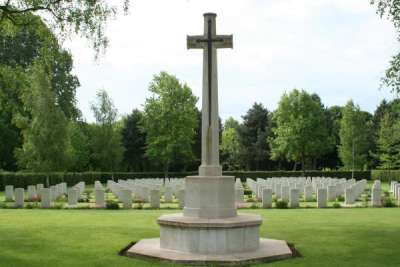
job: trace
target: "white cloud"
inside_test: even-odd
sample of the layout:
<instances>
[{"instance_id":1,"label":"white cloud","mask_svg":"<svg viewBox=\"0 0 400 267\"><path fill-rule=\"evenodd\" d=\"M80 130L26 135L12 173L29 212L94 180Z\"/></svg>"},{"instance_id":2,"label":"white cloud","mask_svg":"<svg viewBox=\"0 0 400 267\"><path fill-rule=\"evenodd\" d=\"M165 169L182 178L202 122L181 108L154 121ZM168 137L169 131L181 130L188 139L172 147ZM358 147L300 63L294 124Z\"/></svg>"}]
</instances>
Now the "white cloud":
<instances>
[{"instance_id":1,"label":"white cloud","mask_svg":"<svg viewBox=\"0 0 400 267\"><path fill-rule=\"evenodd\" d=\"M221 34L234 34L234 49L219 51L220 112L222 117L233 116L239 118L255 101L263 103L270 109L274 109L284 91L295 87L307 89L320 95L324 103L341 105L351 97L365 109L372 111L381 99L389 94L378 90L379 80L397 46L395 31L390 23L379 18L375 13L375 7L370 5L368 0L225 0L177 0L173 1L153 0L135 0L132 4L131 15L124 17L120 17L108 26L108 35L111 42L106 55L98 63L93 62L93 52L86 46L87 42L77 39L67 44L74 56L75 70L81 80L82 86L78 91L79 105L87 118L92 119L89 108L89 103L94 97L97 89L104 88L108 90L120 112L127 113L143 104L147 93L147 87L153 75L163 70L173 73L192 87L196 95L201 96L201 82L202 60L201 51L186 50L186 34L201 34L203 26L202 13L212 11L217 13L217 31Z\"/></svg>"}]
</instances>

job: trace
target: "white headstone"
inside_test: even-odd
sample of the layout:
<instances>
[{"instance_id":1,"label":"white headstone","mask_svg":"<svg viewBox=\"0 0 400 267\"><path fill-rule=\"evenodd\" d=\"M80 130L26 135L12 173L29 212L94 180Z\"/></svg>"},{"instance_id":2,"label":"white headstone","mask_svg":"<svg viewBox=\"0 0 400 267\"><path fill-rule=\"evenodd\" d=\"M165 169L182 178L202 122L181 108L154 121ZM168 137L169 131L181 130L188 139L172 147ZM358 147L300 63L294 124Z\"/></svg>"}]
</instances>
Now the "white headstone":
<instances>
[{"instance_id":1,"label":"white headstone","mask_svg":"<svg viewBox=\"0 0 400 267\"><path fill-rule=\"evenodd\" d=\"M150 206L153 208L160 208L160 194L159 190L156 190L154 189L150 191Z\"/></svg>"},{"instance_id":2,"label":"white headstone","mask_svg":"<svg viewBox=\"0 0 400 267\"><path fill-rule=\"evenodd\" d=\"M179 208L184 208L185 198L185 191L184 189L180 189L177 194L178 201L179 205Z\"/></svg>"},{"instance_id":3,"label":"white headstone","mask_svg":"<svg viewBox=\"0 0 400 267\"><path fill-rule=\"evenodd\" d=\"M346 188L345 191L345 203L346 205L350 205L355 203L355 198L354 194L353 190L354 191L352 187L348 188Z\"/></svg>"},{"instance_id":4,"label":"white headstone","mask_svg":"<svg viewBox=\"0 0 400 267\"><path fill-rule=\"evenodd\" d=\"M50 191L51 193L50 192L51 201L55 201L57 197L57 195L56 186L52 185L54 186L50 186Z\"/></svg>"},{"instance_id":5,"label":"white headstone","mask_svg":"<svg viewBox=\"0 0 400 267\"><path fill-rule=\"evenodd\" d=\"M33 185L29 185L27 189L28 199L28 200L32 200L31 201L36 199L37 197L36 188L37 187Z\"/></svg>"},{"instance_id":6,"label":"white headstone","mask_svg":"<svg viewBox=\"0 0 400 267\"><path fill-rule=\"evenodd\" d=\"M327 206L327 189L325 188L318 188L317 191L317 207L320 208L326 208Z\"/></svg>"},{"instance_id":7,"label":"white headstone","mask_svg":"<svg viewBox=\"0 0 400 267\"><path fill-rule=\"evenodd\" d=\"M282 200L287 202L289 201L289 197L290 187L288 185L284 185L283 187L282 185L281 192L281 198Z\"/></svg>"},{"instance_id":8,"label":"white headstone","mask_svg":"<svg viewBox=\"0 0 400 267\"><path fill-rule=\"evenodd\" d=\"M304 188L304 199L307 203L308 202L313 200L313 189L312 185L306 185Z\"/></svg>"},{"instance_id":9,"label":"white headstone","mask_svg":"<svg viewBox=\"0 0 400 267\"><path fill-rule=\"evenodd\" d=\"M74 187L68 189L68 205L69 207L73 207L77 206L78 200L79 189Z\"/></svg>"},{"instance_id":10,"label":"white headstone","mask_svg":"<svg viewBox=\"0 0 400 267\"><path fill-rule=\"evenodd\" d=\"M371 192L371 205L374 207L380 207L382 205L381 202L381 190L380 186L373 186Z\"/></svg>"},{"instance_id":11,"label":"white headstone","mask_svg":"<svg viewBox=\"0 0 400 267\"><path fill-rule=\"evenodd\" d=\"M167 203L172 203L173 199L173 197L172 188L168 186L166 188L165 186L164 198L164 202Z\"/></svg>"},{"instance_id":12,"label":"white headstone","mask_svg":"<svg viewBox=\"0 0 400 267\"><path fill-rule=\"evenodd\" d=\"M13 201L14 199L14 189L13 185L6 185L5 188L5 200L8 201Z\"/></svg>"},{"instance_id":13,"label":"white headstone","mask_svg":"<svg viewBox=\"0 0 400 267\"><path fill-rule=\"evenodd\" d=\"M335 201L336 199L336 186L334 185L329 185L327 188L327 197L328 201Z\"/></svg>"},{"instance_id":14,"label":"white headstone","mask_svg":"<svg viewBox=\"0 0 400 267\"><path fill-rule=\"evenodd\" d=\"M270 188L264 188L262 192L262 207L265 208L272 208L272 189Z\"/></svg>"},{"instance_id":15,"label":"white headstone","mask_svg":"<svg viewBox=\"0 0 400 267\"><path fill-rule=\"evenodd\" d=\"M25 192L23 188L16 188L15 191L15 207L22 208L24 207L24 199L25 195L24 192Z\"/></svg>"},{"instance_id":16,"label":"white headstone","mask_svg":"<svg viewBox=\"0 0 400 267\"><path fill-rule=\"evenodd\" d=\"M299 207L299 189L292 188L290 191L289 206L291 208L295 208Z\"/></svg>"},{"instance_id":17,"label":"white headstone","mask_svg":"<svg viewBox=\"0 0 400 267\"><path fill-rule=\"evenodd\" d=\"M121 201L123 204L123 208L127 209L131 209L132 207L132 194L131 190L127 189L122 189L120 193L121 197Z\"/></svg>"},{"instance_id":18,"label":"white headstone","mask_svg":"<svg viewBox=\"0 0 400 267\"><path fill-rule=\"evenodd\" d=\"M41 197L41 191L44 187L44 185L42 184L37 184L36 186L36 190L38 197Z\"/></svg>"},{"instance_id":19,"label":"white headstone","mask_svg":"<svg viewBox=\"0 0 400 267\"><path fill-rule=\"evenodd\" d=\"M41 195L41 207L44 208L50 208L51 206L51 193L49 188L42 188L40 193Z\"/></svg>"},{"instance_id":20,"label":"white headstone","mask_svg":"<svg viewBox=\"0 0 400 267\"><path fill-rule=\"evenodd\" d=\"M281 191L282 185L280 183L276 183L278 184L275 184L275 194L277 199L280 199L281 197Z\"/></svg>"},{"instance_id":21,"label":"white headstone","mask_svg":"<svg viewBox=\"0 0 400 267\"><path fill-rule=\"evenodd\" d=\"M105 193L103 188L97 187L99 188L95 189L95 195L96 207L99 208L104 208L105 206Z\"/></svg>"}]
</instances>

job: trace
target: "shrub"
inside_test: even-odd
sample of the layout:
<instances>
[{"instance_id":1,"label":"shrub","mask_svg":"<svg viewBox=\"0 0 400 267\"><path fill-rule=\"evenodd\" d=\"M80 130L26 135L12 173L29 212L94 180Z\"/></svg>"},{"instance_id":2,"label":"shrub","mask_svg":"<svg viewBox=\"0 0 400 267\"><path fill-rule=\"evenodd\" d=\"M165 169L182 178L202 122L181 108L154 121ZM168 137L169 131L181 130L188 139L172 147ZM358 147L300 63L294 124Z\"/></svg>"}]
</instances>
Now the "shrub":
<instances>
[{"instance_id":1,"label":"shrub","mask_svg":"<svg viewBox=\"0 0 400 267\"><path fill-rule=\"evenodd\" d=\"M395 207L396 205L393 200L389 197L384 197L382 200L382 206L385 207Z\"/></svg>"},{"instance_id":2,"label":"shrub","mask_svg":"<svg viewBox=\"0 0 400 267\"><path fill-rule=\"evenodd\" d=\"M134 197L133 203L143 204L144 202L145 201L141 198L137 197L135 199Z\"/></svg>"},{"instance_id":3,"label":"shrub","mask_svg":"<svg viewBox=\"0 0 400 267\"><path fill-rule=\"evenodd\" d=\"M28 209L33 209L38 208L38 204L36 203L27 203L29 204L25 205L25 208Z\"/></svg>"},{"instance_id":4,"label":"shrub","mask_svg":"<svg viewBox=\"0 0 400 267\"><path fill-rule=\"evenodd\" d=\"M337 202L333 203L333 208L341 208L341 204Z\"/></svg>"},{"instance_id":5,"label":"shrub","mask_svg":"<svg viewBox=\"0 0 400 267\"><path fill-rule=\"evenodd\" d=\"M84 210L91 209L91 207L89 206L79 206L74 209Z\"/></svg>"},{"instance_id":6,"label":"shrub","mask_svg":"<svg viewBox=\"0 0 400 267\"><path fill-rule=\"evenodd\" d=\"M345 201L345 197L342 195L341 195L337 197L337 201L340 202L341 202Z\"/></svg>"},{"instance_id":7,"label":"shrub","mask_svg":"<svg viewBox=\"0 0 400 267\"><path fill-rule=\"evenodd\" d=\"M79 198L78 201L80 203L89 203L90 201L90 199L86 197L81 197L83 198Z\"/></svg>"},{"instance_id":8,"label":"shrub","mask_svg":"<svg viewBox=\"0 0 400 267\"><path fill-rule=\"evenodd\" d=\"M252 191L249 189L245 189L244 191L244 195L248 195L251 196L252 195Z\"/></svg>"},{"instance_id":9,"label":"shrub","mask_svg":"<svg viewBox=\"0 0 400 267\"><path fill-rule=\"evenodd\" d=\"M288 202L283 200L278 200L276 203L276 208L281 209L287 209L288 207Z\"/></svg>"},{"instance_id":10,"label":"shrub","mask_svg":"<svg viewBox=\"0 0 400 267\"><path fill-rule=\"evenodd\" d=\"M114 201L107 201L106 205L106 209L117 210L120 208L118 202Z\"/></svg>"},{"instance_id":11,"label":"shrub","mask_svg":"<svg viewBox=\"0 0 400 267\"><path fill-rule=\"evenodd\" d=\"M251 203L257 202L256 201L256 199L251 197L250 197L245 201Z\"/></svg>"},{"instance_id":12,"label":"shrub","mask_svg":"<svg viewBox=\"0 0 400 267\"><path fill-rule=\"evenodd\" d=\"M254 203L249 207L252 209L257 209L260 207L255 203Z\"/></svg>"},{"instance_id":13,"label":"shrub","mask_svg":"<svg viewBox=\"0 0 400 267\"><path fill-rule=\"evenodd\" d=\"M55 205L51 208L54 209L63 209L64 208L64 204L60 203L56 203L58 204L53 204Z\"/></svg>"},{"instance_id":14,"label":"shrub","mask_svg":"<svg viewBox=\"0 0 400 267\"><path fill-rule=\"evenodd\" d=\"M134 209L143 209L143 204L142 203L138 203L134 205Z\"/></svg>"}]
</instances>

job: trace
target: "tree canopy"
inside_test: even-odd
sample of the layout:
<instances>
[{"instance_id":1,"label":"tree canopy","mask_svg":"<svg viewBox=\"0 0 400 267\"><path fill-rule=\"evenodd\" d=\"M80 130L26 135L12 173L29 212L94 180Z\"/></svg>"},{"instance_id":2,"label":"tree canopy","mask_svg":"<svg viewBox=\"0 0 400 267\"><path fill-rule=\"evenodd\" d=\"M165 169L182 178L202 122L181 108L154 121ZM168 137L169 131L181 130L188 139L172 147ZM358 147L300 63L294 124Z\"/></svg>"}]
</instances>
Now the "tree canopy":
<instances>
[{"instance_id":1,"label":"tree canopy","mask_svg":"<svg viewBox=\"0 0 400 267\"><path fill-rule=\"evenodd\" d=\"M252 107L247 112L243 117L243 122L237 130L240 144L240 156L245 168L249 170L258 170L267 168L269 160L269 156L270 150L266 142L267 137L271 134L269 111L260 103L254 103Z\"/></svg>"},{"instance_id":2,"label":"tree canopy","mask_svg":"<svg viewBox=\"0 0 400 267\"><path fill-rule=\"evenodd\" d=\"M159 75L155 75L150 85L149 90L152 94L151 98L147 98L144 107L144 127L146 131L146 141L147 147L146 154L149 158L158 162L162 165L166 176L168 176L169 167L175 157L179 155L188 160L193 158L192 147L195 135L195 130L198 124L198 119L196 105L198 98L194 96L190 88L185 84L180 83L176 77L162 71Z\"/></svg>"},{"instance_id":3,"label":"tree canopy","mask_svg":"<svg viewBox=\"0 0 400 267\"><path fill-rule=\"evenodd\" d=\"M272 159L278 159L282 157L295 162L301 163L303 171L305 169L307 161L311 161L321 156L329 151L332 147L332 142L328 134L323 106L319 98L315 95L311 95L302 90L300 91L295 89L288 94L283 94L273 118L276 123L276 128L273 129L274 134L274 138L270 140L272 151Z\"/></svg>"},{"instance_id":4,"label":"tree canopy","mask_svg":"<svg viewBox=\"0 0 400 267\"><path fill-rule=\"evenodd\" d=\"M122 130L122 142L125 148L124 155L124 163L128 171L143 171L145 168L146 159L145 155L146 147L146 135L143 128L143 113L135 108L125 119L125 123Z\"/></svg>"},{"instance_id":5,"label":"tree canopy","mask_svg":"<svg viewBox=\"0 0 400 267\"><path fill-rule=\"evenodd\" d=\"M0 2L0 25L6 23L10 23L14 25L34 25L38 22L29 14L35 14L40 16L47 24L51 28L56 32L59 37L64 38L72 34L76 34L90 40L95 51L98 52L107 46L108 41L105 35L105 26L109 20L115 16L118 10L118 6L112 5L107 0L76 0L72 1L66 0L4 0ZM129 0L122 0L122 8L125 13L129 10Z\"/></svg>"},{"instance_id":6,"label":"tree canopy","mask_svg":"<svg viewBox=\"0 0 400 267\"><path fill-rule=\"evenodd\" d=\"M97 92L96 101L92 103L91 108L96 119L96 124L91 125L91 135L90 144L92 153L93 169L101 171L114 171L118 169L121 162L124 150L122 143L120 131L116 123L118 112L108 94L104 89Z\"/></svg>"},{"instance_id":7,"label":"tree canopy","mask_svg":"<svg viewBox=\"0 0 400 267\"><path fill-rule=\"evenodd\" d=\"M353 101L349 101L343 109L343 116L341 121L339 155L344 167L349 170L361 170L366 168L368 163L368 157L371 145L368 138L372 135L371 128L372 130L372 122L368 118L366 114L362 112L358 106L353 103Z\"/></svg>"},{"instance_id":8,"label":"tree canopy","mask_svg":"<svg viewBox=\"0 0 400 267\"><path fill-rule=\"evenodd\" d=\"M387 18L392 21L395 28L399 35L400 31L400 5L399 0L371 0L371 4L375 4L377 8L377 12L379 16ZM393 56L382 80L383 84L389 87L393 92L400 93L400 53L398 53ZM400 41L400 34L398 38Z\"/></svg>"}]
</instances>

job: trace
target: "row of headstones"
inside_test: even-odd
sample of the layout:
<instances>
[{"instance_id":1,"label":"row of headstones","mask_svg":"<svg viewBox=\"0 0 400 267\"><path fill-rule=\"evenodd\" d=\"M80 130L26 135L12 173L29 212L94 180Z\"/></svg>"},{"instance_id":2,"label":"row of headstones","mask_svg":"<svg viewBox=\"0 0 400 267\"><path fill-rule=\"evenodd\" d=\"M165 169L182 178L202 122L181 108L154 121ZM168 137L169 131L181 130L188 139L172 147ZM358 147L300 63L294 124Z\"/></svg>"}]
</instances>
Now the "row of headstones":
<instances>
[{"instance_id":1,"label":"row of headstones","mask_svg":"<svg viewBox=\"0 0 400 267\"><path fill-rule=\"evenodd\" d=\"M123 181L125 180L119 180L118 183L111 180L107 181L107 187L123 205L124 208L132 208L132 203L134 198L142 200L144 202L149 202L152 208L160 208L160 203L161 191L162 187L158 180L154 179L157 183L151 184L150 178L145 180L149 180L144 183L133 180ZM175 191L175 195L178 200L179 207L183 208L184 206L185 190L180 186L175 186L175 190L174 189L171 185L171 183L166 183L164 190L164 203L173 203L173 195Z\"/></svg>"},{"instance_id":2,"label":"row of headstones","mask_svg":"<svg viewBox=\"0 0 400 267\"><path fill-rule=\"evenodd\" d=\"M396 181L392 181L390 184L390 192L393 194L394 198L398 200L399 206L400 204L400 182Z\"/></svg>"},{"instance_id":3,"label":"row of headstones","mask_svg":"<svg viewBox=\"0 0 400 267\"><path fill-rule=\"evenodd\" d=\"M55 185L50 186L50 188L45 188L43 184L31 185L27 186L27 201L29 202L36 201L40 199L41 207L44 208L50 208L55 200L61 196L68 195L68 200L70 203L72 195L70 189L67 190L67 183L60 183ZM5 201L15 201L15 207L24 207L25 199L25 188L15 188L11 185L7 185L5 188ZM81 195L84 190L84 182L80 182L74 187L76 192L76 203L78 200L78 196Z\"/></svg>"},{"instance_id":4,"label":"row of headstones","mask_svg":"<svg viewBox=\"0 0 400 267\"><path fill-rule=\"evenodd\" d=\"M345 196L345 204L350 205L355 203L354 195L356 195L359 188L366 188L361 180L359 184L358 182L355 187L346 189ZM371 205L375 207L381 206L381 194L380 181L376 181L373 186L372 191ZM317 208L326 208L328 204L328 190L325 188L318 188L316 196L317 196ZM271 188L263 188L262 193L262 208L272 208L272 197L273 193ZM289 207L294 208L299 207L299 193L300 193L299 189L294 188L290 189L288 203Z\"/></svg>"},{"instance_id":5,"label":"row of headstones","mask_svg":"<svg viewBox=\"0 0 400 267\"><path fill-rule=\"evenodd\" d=\"M151 190L156 190L160 191L160 195L164 191L164 198L167 203L173 201L173 193L177 196L182 189L184 189L184 179L171 179L166 181L165 186L163 184L163 179L154 178L152 179L118 180L118 183L111 180L107 181L107 186L118 199L122 189L128 189L132 191L132 193L136 199L140 199L145 202L149 202Z\"/></svg>"},{"instance_id":6,"label":"row of headstones","mask_svg":"<svg viewBox=\"0 0 400 267\"><path fill-rule=\"evenodd\" d=\"M257 198L261 199L261 194L263 187L272 188L274 194L279 198L289 199L288 198L290 188L295 188L299 189L301 193L306 193L305 197L308 201L312 200L312 194L317 194L317 189L322 188L326 188L328 191L328 199L332 201L337 197L344 194L344 190L357 182L353 179L349 180L344 179L332 178L317 177L311 178L300 177L290 178L284 177L282 178L273 178L263 179L259 178L255 181L251 179L247 179L247 183L252 191L255 193Z\"/></svg>"},{"instance_id":7,"label":"row of headstones","mask_svg":"<svg viewBox=\"0 0 400 267\"><path fill-rule=\"evenodd\" d=\"M317 200L317 206L322 208L327 206L327 201L335 201L338 196L344 195L346 205L353 205L363 192L367 185L367 180L362 180L357 182L353 179L349 180L343 179L317 177L312 179L308 178L299 178L279 178L261 179L259 178L255 181L251 179L246 180L248 186L255 194L257 198L264 202L263 206L268 207L272 205L272 193L279 199L289 202L289 207L297 207L301 193L302 195L303 193L305 201L313 201L313 194L315 193ZM381 194L380 187L376 186L375 190L371 205L376 206L380 205L380 198ZM243 200L241 186L239 185L240 181L237 180L235 184L236 202L242 202Z\"/></svg>"}]
</instances>

